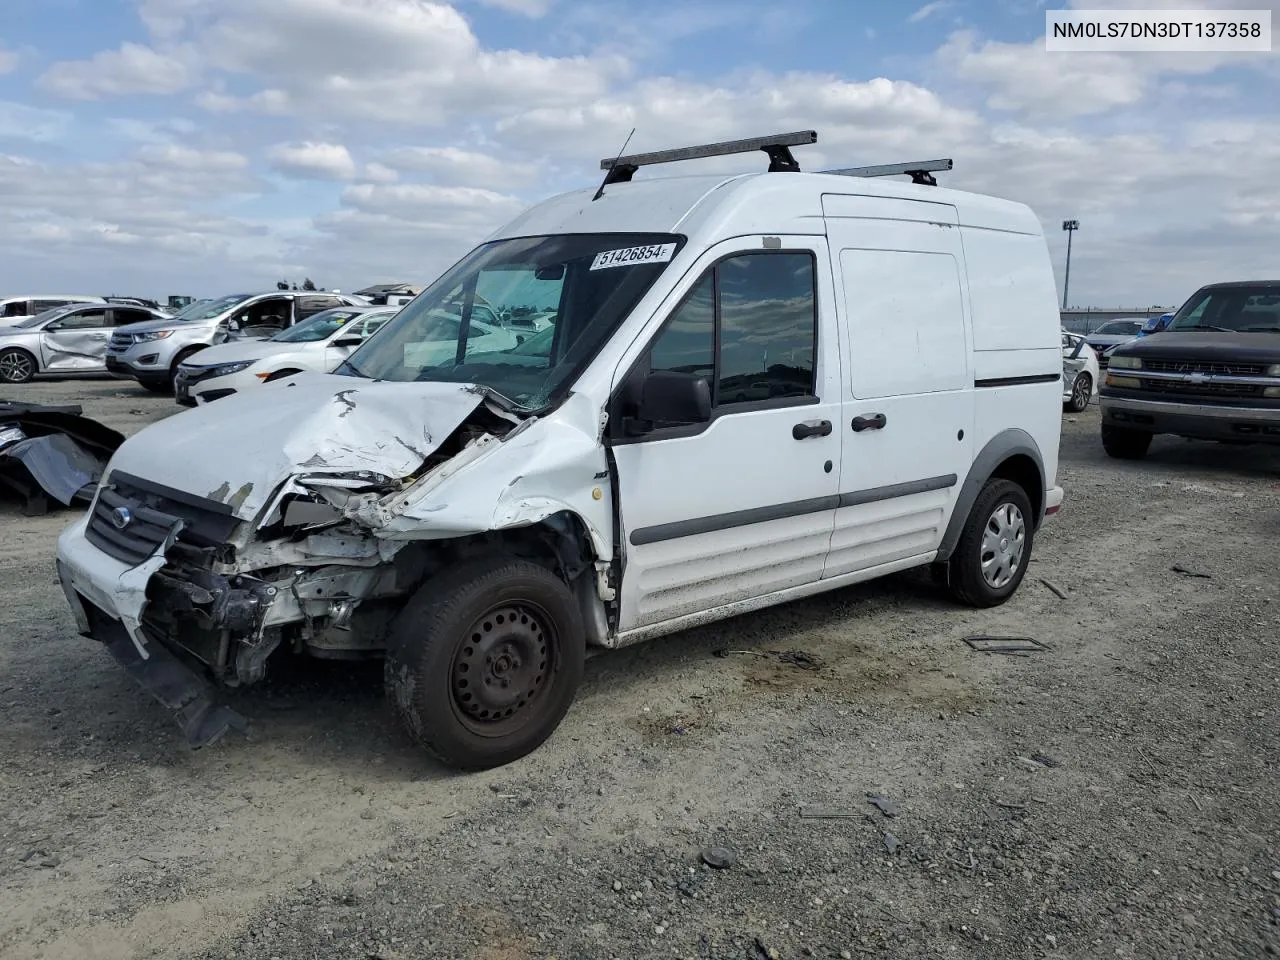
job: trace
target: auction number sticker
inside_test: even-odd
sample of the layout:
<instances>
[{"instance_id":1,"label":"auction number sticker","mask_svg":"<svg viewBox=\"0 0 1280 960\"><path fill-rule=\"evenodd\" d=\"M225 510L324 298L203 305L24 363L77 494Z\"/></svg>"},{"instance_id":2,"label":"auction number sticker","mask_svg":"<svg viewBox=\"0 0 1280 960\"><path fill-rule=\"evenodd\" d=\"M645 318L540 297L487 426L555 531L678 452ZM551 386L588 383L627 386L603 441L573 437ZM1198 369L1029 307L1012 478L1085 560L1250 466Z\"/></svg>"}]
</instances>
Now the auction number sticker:
<instances>
[{"instance_id":1,"label":"auction number sticker","mask_svg":"<svg viewBox=\"0 0 1280 960\"><path fill-rule=\"evenodd\" d=\"M668 262L673 258L677 243L666 243L633 247L601 252L596 255L590 268L592 271L601 269L642 264Z\"/></svg>"}]
</instances>

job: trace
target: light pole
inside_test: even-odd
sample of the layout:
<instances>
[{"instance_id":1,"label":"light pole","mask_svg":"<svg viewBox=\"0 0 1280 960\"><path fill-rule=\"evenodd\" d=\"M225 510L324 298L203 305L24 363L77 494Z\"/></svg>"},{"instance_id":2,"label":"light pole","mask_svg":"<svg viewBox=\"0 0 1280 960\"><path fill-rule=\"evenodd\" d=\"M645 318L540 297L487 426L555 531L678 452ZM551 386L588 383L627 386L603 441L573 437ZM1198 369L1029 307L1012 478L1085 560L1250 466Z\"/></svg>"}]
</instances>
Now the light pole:
<instances>
[{"instance_id":1,"label":"light pole","mask_svg":"<svg viewBox=\"0 0 1280 960\"><path fill-rule=\"evenodd\" d=\"M1068 245L1064 280L1063 301L1063 310L1067 310L1071 254L1072 240L1072 236L1075 231L1079 229L1079 220L1064 220L1062 224L1062 229L1068 233Z\"/></svg>"}]
</instances>

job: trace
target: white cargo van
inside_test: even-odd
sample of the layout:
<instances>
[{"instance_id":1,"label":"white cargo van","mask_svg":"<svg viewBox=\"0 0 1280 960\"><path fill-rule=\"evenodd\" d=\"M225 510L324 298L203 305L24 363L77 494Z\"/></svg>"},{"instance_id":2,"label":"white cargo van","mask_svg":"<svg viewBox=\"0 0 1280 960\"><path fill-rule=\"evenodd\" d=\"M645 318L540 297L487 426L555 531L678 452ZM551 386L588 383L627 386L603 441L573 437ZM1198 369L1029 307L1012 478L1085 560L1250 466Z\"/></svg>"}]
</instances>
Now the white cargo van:
<instances>
[{"instance_id":1,"label":"white cargo van","mask_svg":"<svg viewBox=\"0 0 1280 960\"><path fill-rule=\"evenodd\" d=\"M331 374L301 374L147 426L114 455L90 512L61 535L57 567L82 633L104 643L144 686L175 711L192 744L207 743L238 722L186 664L227 685L256 682L276 650L333 658L385 656L387 694L412 735L433 753L457 767L493 767L531 752L562 720L581 677L585 646L615 647L910 568L929 565L960 602L987 607L1005 601L1022 582L1041 520L1059 509L1060 336L1053 277L1039 221L1024 205L937 188L930 171L951 168L950 160L820 174L800 173L788 147L816 139L808 132L604 161L604 185L554 198L528 210L462 259ZM761 174L631 180L643 165L763 149L771 168ZM515 344L470 321L477 299L500 311L550 321ZM877 178L910 173L913 183Z\"/></svg>"}]
</instances>

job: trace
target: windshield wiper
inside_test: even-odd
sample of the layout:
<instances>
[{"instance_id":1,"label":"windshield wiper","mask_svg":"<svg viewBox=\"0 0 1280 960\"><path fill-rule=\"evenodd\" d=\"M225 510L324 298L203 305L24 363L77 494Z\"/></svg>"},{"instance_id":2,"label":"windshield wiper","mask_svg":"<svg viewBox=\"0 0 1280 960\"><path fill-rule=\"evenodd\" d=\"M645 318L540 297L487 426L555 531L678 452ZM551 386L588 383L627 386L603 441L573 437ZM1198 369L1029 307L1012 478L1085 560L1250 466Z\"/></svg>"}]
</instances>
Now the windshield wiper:
<instances>
[{"instance_id":1,"label":"windshield wiper","mask_svg":"<svg viewBox=\"0 0 1280 960\"><path fill-rule=\"evenodd\" d=\"M1276 327L1268 326L1264 327L1258 326L1242 328L1239 332L1265 332L1280 333L1280 327Z\"/></svg>"},{"instance_id":2,"label":"windshield wiper","mask_svg":"<svg viewBox=\"0 0 1280 960\"><path fill-rule=\"evenodd\" d=\"M1217 332L1238 332L1238 331L1218 326L1205 324L1199 324L1190 326L1174 328L1171 329L1184 331L1187 330L1203 330Z\"/></svg>"},{"instance_id":3,"label":"windshield wiper","mask_svg":"<svg viewBox=\"0 0 1280 960\"><path fill-rule=\"evenodd\" d=\"M371 379L368 375L364 373L348 360L344 360L333 373L341 375L344 369L350 372L350 374L363 379Z\"/></svg>"}]
</instances>

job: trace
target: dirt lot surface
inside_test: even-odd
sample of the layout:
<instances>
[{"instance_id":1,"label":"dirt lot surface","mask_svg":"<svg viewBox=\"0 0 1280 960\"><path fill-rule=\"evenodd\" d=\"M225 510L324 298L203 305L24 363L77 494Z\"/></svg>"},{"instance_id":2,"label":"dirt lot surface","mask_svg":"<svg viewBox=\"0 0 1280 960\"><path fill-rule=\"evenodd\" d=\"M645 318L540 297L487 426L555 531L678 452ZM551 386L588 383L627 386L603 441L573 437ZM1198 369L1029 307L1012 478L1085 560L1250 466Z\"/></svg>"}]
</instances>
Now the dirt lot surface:
<instances>
[{"instance_id":1,"label":"dirt lot surface","mask_svg":"<svg viewBox=\"0 0 1280 960\"><path fill-rule=\"evenodd\" d=\"M1158 440L1147 462L1122 465L1103 456L1095 409L1064 421L1062 481L1069 496L1061 518L1044 528L1029 577L1011 603L987 613L953 608L918 574L895 577L591 659L578 701L558 733L529 759L480 775L453 775L426 761L390 723L377 665L292 665L229 701L254 720L252 732L193 754L168 719L92 642L76 636L52 568L54 538L72 513L28 520L12 504L0 504L0 956L7 958L533 958L992 957L1256 958L1280 952L1280 743L1276 694L1280 670L1280 452ZM178 408L125 383L81 382L10 388L10 398L77 403L127 433ZM1049 649L1022 657L972 652L961 639L977 633L1035 637ZM698 862L706 847L727 847L733 865L715 870ZM1176 563L1208 577L1174 573Z\"/></svg>"}]
</instances>

